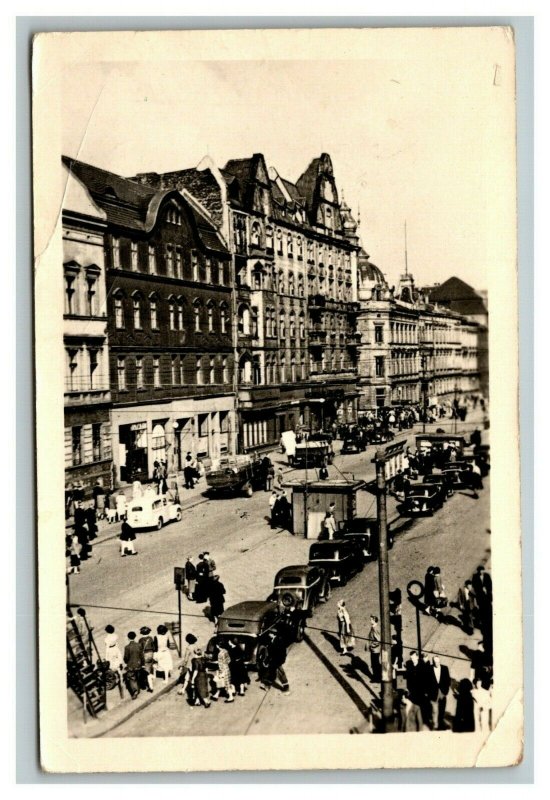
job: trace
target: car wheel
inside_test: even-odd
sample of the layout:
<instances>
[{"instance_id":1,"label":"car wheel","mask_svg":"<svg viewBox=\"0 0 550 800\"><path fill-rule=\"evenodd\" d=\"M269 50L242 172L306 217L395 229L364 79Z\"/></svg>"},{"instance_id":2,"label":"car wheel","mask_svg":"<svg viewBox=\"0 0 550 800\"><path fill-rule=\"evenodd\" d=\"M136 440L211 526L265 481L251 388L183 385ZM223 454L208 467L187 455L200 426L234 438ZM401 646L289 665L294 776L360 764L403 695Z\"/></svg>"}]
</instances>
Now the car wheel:
<instances>
[{"instance_id":1,"label":"car wheel","mask_svg":"<svg viewBox=\"0 0 550 800\"><path fill-rule=\"evenodd\" d=\"M157 525L157 530L161 530L163 526L164 522L162 516L158 518Z\"/></svg>"},{"instance_id":2,"label":"car wheel","mask_svg":"<svg viewBox=\"0 0 550 800\"><path fill-rule=\"evenodd\" d=\"M302 619L298 624L297 627L295 639L296 642L302 642L304 638L305 628L305 623Z\"/></svg>"},{"instance_id":3,"label":"car wheel","mask_svg":"<svg viewBox=\"0 0 550 800\"><path fill-rule=\"evenodd\" d=\"M268 665L269 661L269 655L267 646L262 642L258 647L256 653L256 658L255 660L257 668L262 669L266 669Z\"/></svg>"},{"instance_id":4,"label":"car wheel","mask_svg":"<svg viewBox=\"0 0 550 800\"><path fill-rule=\"evenodd\" d=\"M177 522L181 521L182 517L182 513L181 509L178 509L177 513L175 518Z\"/></svg>"}]
</instances>

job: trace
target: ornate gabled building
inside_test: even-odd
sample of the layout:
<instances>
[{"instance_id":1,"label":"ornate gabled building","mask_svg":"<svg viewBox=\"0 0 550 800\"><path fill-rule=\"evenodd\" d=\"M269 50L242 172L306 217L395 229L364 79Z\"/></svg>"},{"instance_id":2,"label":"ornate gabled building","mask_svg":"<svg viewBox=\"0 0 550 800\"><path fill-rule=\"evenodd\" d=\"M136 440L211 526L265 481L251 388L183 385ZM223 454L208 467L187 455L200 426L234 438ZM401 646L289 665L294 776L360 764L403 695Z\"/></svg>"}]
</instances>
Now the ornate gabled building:
<instances>
[{"instance_id":1,"label":"ornate gabled building","mask_svg":"<svg viewBox=\"0 0 550 800\"><path fill-rule=\"evenodd\" d=\"M103 215L107 300L101 305L108 322L110 371L111 419L115 482L151 478L155 461L166 460L170 470L181 468L185 453L215 458L226 452L234 452L236 441L232 302L233 272L228 248L206 209L186 192L154 188L66 157L63 162L85 187Z\"/></svg>"},{"instance_id":2,"label":"ornate gabled building","mask_svg":"<svg viewBox=\"0 0 550 800\"><path fill-rule=\"evenodd\" d=\"M240 446L245 452L278 444L281 432L299 427L320 428L334 420L354 421L357 409L357 337L355 319L358 308L356 286L356 261L359 248L355 223L347 206L339 200L332 164L327 153L313 160L295 184L285 179L273 168L268 168L262 153L249 158L229 160L221 170L207 157L195 168L162 174L148 173L134 179L156 188L186 190L198 197L221 228L232 250L235 278L234 310L236 323L234 341L238 366L238 399Z\"/></svg>"}]
</instances>

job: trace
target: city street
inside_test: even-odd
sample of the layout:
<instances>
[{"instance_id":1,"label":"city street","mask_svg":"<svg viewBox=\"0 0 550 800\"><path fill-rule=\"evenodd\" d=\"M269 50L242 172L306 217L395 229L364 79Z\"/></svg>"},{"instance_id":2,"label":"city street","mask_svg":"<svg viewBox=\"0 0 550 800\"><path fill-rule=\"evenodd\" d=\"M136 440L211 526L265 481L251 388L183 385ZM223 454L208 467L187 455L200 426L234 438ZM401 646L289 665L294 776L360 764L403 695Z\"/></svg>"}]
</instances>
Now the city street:
<instances>
[{"instance_id":1,"label":"city street","mask_svg":"<svg viewBox=\"0 0 550 800\"><path fill-rule=\"evenodd\" d=\"M92 559L83 564L81 574L71 578L71 603L86 607L101 653L104 626L113 623L123 647L127 631L146 624L154 630L158 624L177 619L177 595L173 585L173 567L208 549L226 588L226 608L245 599L264 599L271 593L274 574L280 567L294 563L306 563L311 542L284 531L273 531L268 523L268 493L258 492L251 498L212 499L184 513L183 521L166 526L162 531L139 533L137 543L138 557L121 559L116 537L95 546ZM373 690L368 679L368 658L361 638L368 634L370 613L378 613L378 587L377 562L372 562L344 588L335 590L330 601L316 610L308 628L308 640L291 648L286 665L291 688L289 697L274 689L262 693L251 672L252 682L247 695L229 706L221 702L209 709L192 708L172 689L110 732L114 736L187 735L306 732L344 733L355 727L361 730L373 700ZM434 517L394 523L395 545L390 554L390 585L403 591L403 638L406 656L410 647L416 647L415 612L406 598L406 584L413 579L423 580L428 565L439 564L449 599L454 599L459 586L489 554L489 480L485 489L476 501L468 491L456 493ZM458 648L466 639L460 628L422 616L423 648L437 650L455 678L468 675L469 664ZM336 605L339 598L345 597L358 641L353 659L338 655L336 644ZM215 629L200 606L183 598L183 632L193 632L204 647ZM363 454L337 457L330 477L341 477L340 471L371 480L374 475L373 446ZM81 722L77 701L70 697L70 725L73 736L90 735ZM395 501L389 497L388 519L396 519ZM110 693L109 706L119 702L116 691ZM401 436L413 444L414 432L408 431ZM287 477L303 477L301 472L291 471ZM370 515L377 513L374 495ZM132 705L127 695L121 704Z\"/></svg>"}]
</instances>

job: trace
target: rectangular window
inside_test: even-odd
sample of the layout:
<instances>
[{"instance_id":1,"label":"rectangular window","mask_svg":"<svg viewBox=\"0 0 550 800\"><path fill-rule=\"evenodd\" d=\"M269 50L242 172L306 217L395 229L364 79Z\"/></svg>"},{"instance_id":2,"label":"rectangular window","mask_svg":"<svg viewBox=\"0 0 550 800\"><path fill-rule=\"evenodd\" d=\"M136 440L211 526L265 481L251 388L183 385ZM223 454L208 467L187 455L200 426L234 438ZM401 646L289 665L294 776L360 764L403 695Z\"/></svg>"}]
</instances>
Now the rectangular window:
<instances>
[{"instance_id":1,"label":"rectangular window","mask_svg":"<svg viewBox=\"0 0 550 800\"><path fill-rule=\"evenodd\" d=\"M74 286L75 280L75 276L66 274L65 277L65 314L75 314L75 290Z\"/></svg>"},{"instance_id":2,"label":"rectangular window","mask_svg":"<svg viewBox=\"0 0 550 800\"><path fill-rule=\"evenodd\" d=\"M211 260L210 258L206 258L205 263L205 280L207 284L211 284L212 280L212 267Z\"/></svg>"},{"instance_id":3,"label":"rectangular window","mask_svg":"<svg viewBox=\"0 0 550 800\"><path fill-rule=\"evenodd\" d=\"M201 328L200 319L200 308L196 305L194 309L195 325L195 330L196 332L200 332Z\"/></svg>"},{"instance_id":4,"label":"rectangular window","mask_svg":"<svg viewBox=\"0 0 550 800\"><path fill-rule=\"evenodd\" d=\"M213 259L211 266L211 284L215 285L219 284L220 280L220 274L219 265L216 259Z\"/></svg>"},{"instance_id":5,"label":"rectangular window","mask_svg":"<svg viewBox=\"0 0 550 800\"><path fill-rule=\"evenodd\" d=\"M229 433L229 412L225 411L219 412L220 433Z\"/></svg>"},{"instance_id":6,"label":"rectangular window","mask_svg":"<svg viewBox=\"0 0 550 800\"><path fill-rule=\"evenodd\" d=\"M198 356L196 359L196 384L201 386L203 382L202 377L202 357Z\"/></svg>"},{"instance_id":7,"label":"rectangular window","mask_svg":"<svg viewBox=\"0 0 550 800\"><path fill-rule=\"evenodd\" d=\"M136 356L136 388L140 389L144 388L143 363L143 356Z\"/></svg>"},{"instance_id":8,"label":"rectangular window","mask_svg":"<svg viewBox=\"0 0 550 800\"><path fill-rule=\"evenodd\" d=\"M173 268L173 251L171 245L167 245L165 253L166 275L172 278L174 273Z\"/></svg>"},{"instance_id":9,"label":"rectangular window","mask_svg":"<svg viewBox=\"0 0 550 800\"><path fill-rule=\"evenodd\" d=\"M96 313L96 300L97 292L96 294L97 283L95 277L87 276L86 281L87 285L86 302L86 312L88 316L94 316Z\"/></svg>"},{"instance_id":10,"label":"rectangular window","mask_svg":"<svg viewBox=\"0 0 550 800\"><path fill-rule=\"evenodd\" d=\"M182 270L182 254L180 248L175 248L175 273L176 277L181 278L183 277Z\"/></svg>"},{"instance_id":11,"label":"rectangular window","mask_svg":"<svg viewBox=\"0 0 550 800\"><path fill-rule=\"evenodd\" d=\"M93 461L96 462L102 460L102 427L101 423L93 423L92 426L92 443Z\"/></svg>"},{"instance_id":12,"label":"rectangular window","mask_svg":"<svg viewBox=\"0 0 550 800\"><path fill-rule=\"evenodd\" d=\"M169 306L169 326L170 330L174 330L176 329L175 306L173 301L170 301Z\"/></svg>"},{"instance_id":13,"label":"rectangular window","mask_svg":"<svg viewBox=\"0 0 550 800\"><path fill-rule=\"evenodd\" d=\"M89 349L88 353L89 355L89 388L92 389L96 388L95 385L96 381L96 377L98 370L98 350L94 349Z\"/></svg>"},{"instance_id":14,"label":"rectangular window","mask_svg":"<svg viewBox=\"0 0 550 800\"><path fill-rule=\"evenodd\" d=\"M157 269L156 268L156 253L154 245L149 245L148 250L148 266L150 274L156 274Z\"/></svg>"},{"instance_id":15,"label":"rectangular window","mask_svg":"<svg viewBox=\"0 0 550 800\"><path fill-rule=\"evenodd\" d=\"M220 311L220 327L221 333L225 334L227 331L226 332L227 317L227 313L226 309L222 307Z\"/></svg>"},{"instance_id":16,"label":"rectangular window","mask_svg":"<svg viewBox=\"0 0 550 800\"><path fill-rule=\"evenodd\" d=\"M111 240L111 246L112 264L113 268L117 269L120 268L120 241L118 237L113 236Z\"/></svg>"},{"instance_id":17,"label":"rectangular window","mask_svg":"<svg viewBox=\"0 0 550 800\"><path fill-rule=\"evenodd\" d=\"M182 331L184 330L184 309L183 302L179 302L177 312L178 310L178 318L179 330Z\"/></svg>"},{"instance_id":18,"label":"rectangular window","mask_svg":"<svg viewBox=\"0 0 550 800\"><path fill-rule=\"evenodd\" d=\"M180 372L179 365L179 360L178 356L172 356L171 367L172 365L172 385L179 385Z\"/></svg>"},{"instance_id":19,"label":"rectangular window","mask_svg":"<svg viewBox=\"0 0 550 800\"><path fill-rule=\"evenodd\" d=\"M157 388L161 386L160 373L160 356L153 356L153 371L154 387Z\"/></svg>"},{"instance_id":20,"label":"rectangular window","mask_svg":"<svg viewBox=\"0 0 550 800\"><path fill-rule=\"evenodd\" d=\"M383 341L383 326L379 325L375 325L375 342L378 343L382 343Z\"/></svg>"},{"instance_id":21,"label":"rectangular window","mask_svg":"<svg viewBox=\"0 0 550 800\"><path fill-rule=\"evenodd\" d=\"M115 307L115 327L118 329L122 329L125 327L124 314L124 310L122 297L118 296L114 299Z\"/></svg>"},{"instance_id":22,"label":"rectangular window","mask_svg":"<svg viewBox=\"0 0 550 800\"><path fill-rule=\"evenodd\" d=\"M77 466L82 464L82 426L76 426L72 428L72 462L73 466Z\"/></svg>"},{"instance_id":23,"label":"rectangular window","mask_svg":"<svg viewBox=\"0 0 550 800\"><path fill-rule=\"evenodd\" d=\"M375 371L376 377L384 377L384 356L375 356Z\"/></svg>"},{"instance_id":24,"label":"rectangular window","mask_svg":"<svg viewBox=\"0 0 550 800\"><path fill-rule=\"evenodd\" d=\"M119 390L126 390L126 371L125 356L119 356L117 360L117 384Z\"/></svg>"},{"instance_id":25,"label":"rectangular window","mask_svg":"<svg viewBox=\"0 0 550 800\"><path fill-rule=\"evenodd\" d=\"M77 376L78 362L78 350L74 349L75 350L67 350L68 365L67 382L67 391L74 391L78 389L78 380Z\"/></svg>"},{"instance_id":26,"label":"rectangular window","mask_svg":"<svg viewBox=\"0 0 550 800\"><path fill-rule=\"evenodd\" d=\"M192 251L191 255L192 277L192 281L199 281L199 270L198 257L196 252Z\"/></svg>"},{"instance_id":27,"label":"rectangular window","mask_svg":"<svg viewBox=\"0 0 550 800\"><path fill-rule=\"evenodd\" d=\"M134 272L138 270L138 246L137 242L131 242L131 268Z\"/></svg>"},{"instance_id":28,"label":"rectangular window","mask_svg":"<svg viewBox=\"0 0 550 800\"><path fill-rule=\"evenodd\" d=\"M133 311L134 329L141 329L142 326L141 321L141 306L139 298L135 298L133 301Z\"/></svg>"},{"instance_id":29,"label":"rectangular window","mask_svg":"<svg viewBox=\"0 0 550 800\"><path fill-rule=\"evenodd\" d=\"M229 378L228 361L227 357L223 357L222 362L222 381L223 383L227 383L229 382Z\"/></svg>"},{"instance_id":30,"label":"rectangular window","mask_svg":"<svg viewBox=\"0 0 550 800\"><path fill-rule=\"evenodd\" d=\"M198 414L198 433L199 437L208 437L208 414Z\"/></svg>"},{"instance_id":31,"label":"rectangular window","mask_svg":"<svg viewBox=\"0 0 550 800\"><path fill-rule=\"evenodd\" d=\"M216 383L215 376L215 359L214 357L210 357L209 362L209 382L210 384L214 384Z\"/></svg>"}]
</instances>

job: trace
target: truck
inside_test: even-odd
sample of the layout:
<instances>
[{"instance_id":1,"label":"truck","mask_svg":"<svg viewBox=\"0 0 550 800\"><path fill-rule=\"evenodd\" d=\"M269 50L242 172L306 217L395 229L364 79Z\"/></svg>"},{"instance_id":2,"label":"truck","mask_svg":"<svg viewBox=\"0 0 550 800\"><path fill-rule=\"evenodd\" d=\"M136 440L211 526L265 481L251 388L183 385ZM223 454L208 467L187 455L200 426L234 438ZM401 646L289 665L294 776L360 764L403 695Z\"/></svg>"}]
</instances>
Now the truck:
<instances>
[{"instance_id":1,"label":"truck","mask_svg":"<svg viewBox=\"0 0 550 800\"><path fill-rule=\"evenodd\" d=\"M206 481L210 494L235 494L242 493L251 498L255 489L263 486L265 480L260 459L256 456L244 454L244 455L227 456L219 459L206 459L202 461L205 471Z\"/></svg>"}]
</instances>

